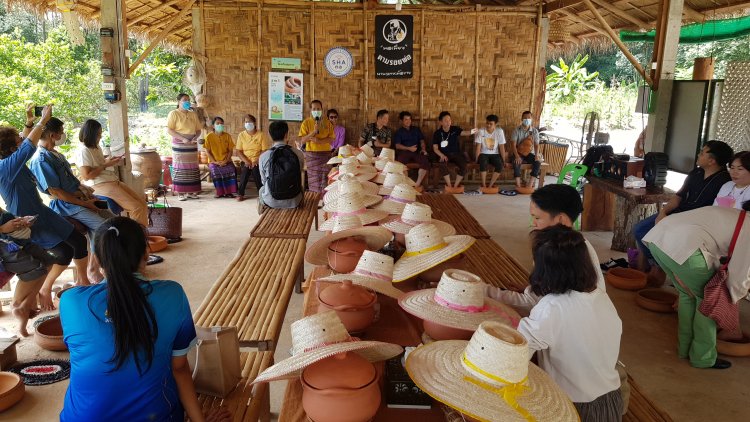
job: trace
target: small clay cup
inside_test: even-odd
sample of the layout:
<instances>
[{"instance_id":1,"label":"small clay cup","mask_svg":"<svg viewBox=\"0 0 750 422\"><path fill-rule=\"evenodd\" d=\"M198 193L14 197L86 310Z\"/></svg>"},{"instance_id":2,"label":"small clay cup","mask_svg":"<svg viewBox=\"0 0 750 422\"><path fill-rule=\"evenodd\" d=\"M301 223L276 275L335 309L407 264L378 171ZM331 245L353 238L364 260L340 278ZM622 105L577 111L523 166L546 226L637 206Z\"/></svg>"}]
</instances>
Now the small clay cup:
<instances>
[{"instance_id":1,"label":"small clay cup","mask_svg":"<svg viewBox=\"0 0 750 422\"><path fill-rule=\"evenodd\" d=\"M19 375L11 372L0 372L0 412L5 411L19 402L23 397L25 393L25 386Z\"/></svg>"},{"instance_id":2,"label":"small clay cup","mask_svg":"<svg viewBox=\"0 0 750 422\"><path fill-rule=\"evenodd\" d=\"M436 341L443 340L468 340L472 337L473 331L466 330L450 327L427 320L423 320L423 324L424 332L432 339Z\"/></svg>"},{"instance_id":3,"label":"small clay cup","mask_svg":"<svg viewBox=\"0 0 750 422\"><path fill-rule=\"evenodd\" d=\"M348 237L332 242L328 247L328 260L330 268L339 273L348 273L353 271L367 246L367 242L360 238L352 237Z\"/></svg>"},{"instance_id":4,"label":"small clay cup","mask_svg":"<svg viewBox=\"0 0 750 422\"><path fill-rule=\"evenodd\" d=\"M167 248L168 244L166 238L161 236L148 236L148 242L149 252L154 253L159 252Z\"/></svg>"},{"instance_id":5,"label":"small clay cup","mask_svg":"<svg viewBox=\"0 0 750 422\"><path fill-rule=\"evenodd\" d=\"M63 331L60 318L61 317L57 316L39 324L36 328L34 339L38 346L47 350L56 351L63 351L67 350L67 347L63 340Z\"/></svg>"},{"instance_id":6,"label":"small clay cup","mask_svg":"<svg viewBox=\"0 0 750 422\"><path fill-rule=\"evenodd\" d=\"M419 274L418 277L421 281L432 284L438 283L444 271L448 269L459 269L464 270L467 263L466 258L464 254L460 254L455 257L448 260Z\"/></svg>"}]
</instances>

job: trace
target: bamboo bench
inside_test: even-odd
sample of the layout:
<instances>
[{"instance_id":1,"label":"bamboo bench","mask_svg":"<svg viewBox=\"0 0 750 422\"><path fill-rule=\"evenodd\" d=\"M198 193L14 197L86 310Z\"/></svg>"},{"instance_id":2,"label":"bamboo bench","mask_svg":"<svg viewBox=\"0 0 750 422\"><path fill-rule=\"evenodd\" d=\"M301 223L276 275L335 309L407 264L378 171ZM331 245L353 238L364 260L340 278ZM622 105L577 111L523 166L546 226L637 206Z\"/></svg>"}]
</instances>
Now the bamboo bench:
<instances>
[{"instance_id":1,"label":"bamboo bench","mask_svg":"<svg viewBox=\"0 0 750 422\"><path fill-rule=\"evenodd\" d=\"M489 234L481 225L453 195L445 194L424 193L416 197L418 201L432 207L432 218L444 221L454 226L457 234L469 235L479 239L482 238L490 238Z\"/></svg>"},{"instance_id":2,"label":"bamboo bench","mask_svg":"<svg viewBox=\"0 0 750 422\"><path fill-rule=\"evenodd\" d=\"M523 267L495 241L490 239L478 239L464 254L466 258L466 263L465 268L469 271L477 275L485 282L491 285L505 289L521 292L528 286L529 272Z\"/></svg>"},{"instance_id":3,"label":"bamboo bench","mask_svg":"<svg viewBox=\"0 0 750 422\"><path fill-rule=\"evenodd\" d=\"M261 215L260 219L251 232L251 237L260 238L277 238L306 239L309 235L312 224L314 220L317 222L318 206L320 198L320 194L316 192L305 191L303 200L298 208L292 209L276 209L272 208L268 209Z\"/></svg>"}]
</instances>

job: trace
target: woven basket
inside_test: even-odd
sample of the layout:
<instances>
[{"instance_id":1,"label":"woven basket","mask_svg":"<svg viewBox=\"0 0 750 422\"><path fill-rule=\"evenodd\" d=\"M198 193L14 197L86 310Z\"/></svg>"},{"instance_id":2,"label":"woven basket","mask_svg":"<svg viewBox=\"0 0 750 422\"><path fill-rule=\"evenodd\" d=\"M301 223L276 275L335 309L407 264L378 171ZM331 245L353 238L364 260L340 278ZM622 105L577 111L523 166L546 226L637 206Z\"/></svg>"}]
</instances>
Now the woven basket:
<instances>
[{"instance_id":1,"label":"woven basket","mask_svg":"<svg viewBox=\"0 0 750 422\"><path fill-rule=\"evenodd\" d=\"M569 30L569 23L565 20L555 20L550 23L548 37L548 42L556 44L562 44L566 43L571 42L571 34Z\"/></svg>"},{"instance_id":2,"label":"woven basket","mask_svg":"<svg viewBox=\"0 0 750 422\"><path fill-rule=\"evenodd\" d=\"M148 236L161 236L170 239L180 239L182 235L182 208L178 207L169 207L159 208L150 206L148 216Z\"/></svg>"}]
</instances>

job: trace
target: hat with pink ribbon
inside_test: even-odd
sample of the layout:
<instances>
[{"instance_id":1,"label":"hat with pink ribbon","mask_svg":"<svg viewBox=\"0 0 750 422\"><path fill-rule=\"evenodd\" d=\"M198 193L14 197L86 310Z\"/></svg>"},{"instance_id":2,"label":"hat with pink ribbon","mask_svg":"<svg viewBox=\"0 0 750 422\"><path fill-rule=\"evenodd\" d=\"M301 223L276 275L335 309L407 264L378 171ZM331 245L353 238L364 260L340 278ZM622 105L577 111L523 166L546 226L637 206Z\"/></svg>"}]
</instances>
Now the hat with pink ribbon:
<instances>
[{"instance_id":1,"label":"hat with pink ribbon","mask_svg":"<svg viewBox=\"0 0 750 422\"><path fill-rule=\"evenodd\" d=\"M365 197L359 192L351 192L339 196L336 200L324 205L323 210L330 214L330 218L324 222L319 227L319 231L328 231L332 230L334 223L334 218L341 216L358 216L364 226L370 224L380 221L389 215L386 211L376 210L366 208L366 204Z\"/></svg>"},{"instance_id":2,"label":"hat with pink ribbon","mask_svg":"<svg viewBox=\"0 0 750 422\"><path fill-rule=\"evenodd\" d=\"M515 328L518 324L521 317L513 308L498 301L486 297L485 285L478 276L463 270L449 269L444 272L436 288L419 290L405 294L399 301L400 306L407 312L419 318L457 329L475 331L482 322L489 320L496 321Z\"/></svg>"},{"instance_id":3,"label":"hat with pink ribbon","mask_svg":"<svg viewBox=\"0 0 750 422\"><path fill-rule=\"evenodd\" d=\"M394 233L405 234L409 232L412 228L420 224L427 223L435 225L443 236L453 236L456 232L455 228L450 224L446 222L432 218L432 210L429 205L416 202L405 204L401 216L391 216L380 222L381 225Z\"/></svg>"},{"instance_id":4,"label":"hat with pink ribbon","mask_svg":"<svg viewBox=\"0 0 750 422\"><path fill-rule=\"evenodd\" d=\"M419 193L413 188L407 184L402 183L395 186L389 195L384 196L382 202L372 208L386 211L390 214L400 215L403 211L405 206L415 202L416 198Z\"/></svg>"},{"instance_id":5,"label":"hat with pink ribbon","mask_svg":"<svg viewBox=\"0 0 750 422\"><path fill-rule=\"evenodd\" d=\"M318 281L341 282L348 280L354 284L362 286L374 291L396 299L399 299L404 293L393 286L392 281L394 262L392 257L372 251L365 250L353 272L346 274L338 274L317 279Z\"/></svg>"}]
</instances>

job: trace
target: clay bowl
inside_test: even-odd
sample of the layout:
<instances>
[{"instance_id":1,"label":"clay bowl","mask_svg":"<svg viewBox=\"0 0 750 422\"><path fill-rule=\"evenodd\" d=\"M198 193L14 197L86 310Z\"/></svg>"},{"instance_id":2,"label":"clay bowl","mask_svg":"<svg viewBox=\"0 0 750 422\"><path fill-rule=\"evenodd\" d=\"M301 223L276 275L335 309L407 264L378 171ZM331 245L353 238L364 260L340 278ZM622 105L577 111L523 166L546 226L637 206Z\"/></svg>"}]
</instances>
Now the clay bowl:
<instances>
[{"instance_id":1,"label":"clay bowl","mask_svg":"<svg viewBox=\"0 0 750 422\"><path fill-rule=\"evenodd\" d=\"M480 187L480 192L481 190L482 194L498 194L499 190L499 187Z\"/></svg>"},{"instance_id":2,"label":"clay bowl","mask_svg":"<svg viewBox=\"0 0 750 422\"><path fill-rule=\"evenodd\" d=\"M366 241L350 237L332 242L328 247L327 255L330 268L339 273L350 273L355 269L358 262L364 251L367 247Z\"/></svg>"},{"instance_id":3,"label":"clay bowl","mask_svg":"<svg viewBox=\"0 0 750 422\"><path fill-rule=\"evenodd\" d=\"M467 262L464 254L461 254L423 272L418 275L419 279L427 283L438 283L444 271L448 269L466 269Z\"/></svg>"},{"instance_id":4,"label":"clay bowl","mask_svg":"<svg viewBox=\"0 0 750 422\"><path fill-rule=\"evenodd\" d=\"M743 338L738 340L731 340L733 341L717 339L716 349L719 354L735 357L745 357L750 356L750 334L746 332L743 332Z\"/></svg>"},{"instance_id":5,"label":"clay bowl","mask_svg":"<svg viewBox=\"0 0 750 422\"><path fill-rule=\"evenodd\" d=\"M38 346L47 350L56 351L63 351L67 350L67 347L63 340L63 331L60 318L61 317L57 316L39 324L36 328L34 339Z\"/></svg>"},{"instance_id":6,"label":"clay bowl","mask_svg":"<svg viewBox=\"0 0 750 422\"><path fill-rule=\"evenodd\" d=\"M153 253L161 251L167 248L168 244L166 238L161 236L148 236L148 241L149 251Z\"/></svg>"},{"instance_id":7,"label":"clay bowl","mask_svg":"<svg viewBox=\"0 0 750 422\"><path fill-rule=\"evenodd\" d=\"M647 275L640 271L634 269L618 267L616 267L607 271L606 276L606 281L614 287L619 289L636 291L643 289L647 283Z\"/></svg>"},{"instance_id":8,"label":"clay bowl","mask_svg":"<svg viewBox=\"0 0 750 422\"><path fill-rule=\"evenodd\" d=\"M10 372L0 372L0 412L4 411L18 403L23 398L25 391L25 386L21 379L17 374Z\"/></svg>"},{"instance_id":9,"label":"clay bowl","mask_svg":"<svg viewBox=\"0 0 750 422\"><path fill-rule=\"evenodd\" d=\"M636 303L643 308L654 312L665 313L671 313L675 312L673 306L678 296L677 294L663 289L655 288L647 288L649 289L638 290L636 298Z\"/></svg>"},{"instance_id":10,"label":"clay bowl","mask_svg":"<svg viewBox=\"0 0 750 422\"><path fill-rule=\"evenodd\" d=\"M424 332L432 339L436 341L443 340L468 340L473 336L473 331L466 330L450 327L426 320L423 320L423 324Z\"/></svg>"},{"instance_id":11,"label":"clay bowl","mask_svg":"<svg viewBox=\"0 0 750 422\"><path fill-rule=\"evenodd\" d=\"M463 185L462 186L456 187L450 187L446 186L444 190L444 193L449 194L463 194L465 189Z\"/></svg>"},{"instance_id":12,"label":"clay bowl","mask_svg":"<svg viewBox=\"0 0 750 422\"><path fill-rule=\"evenodd\" d=\"M520 194L527 195L532 194L535 190L535 188L533 187L528 187L525 186L521 187L516 187L515 190Z\"/></svg>"}]
</instances>

